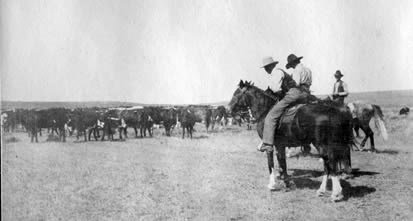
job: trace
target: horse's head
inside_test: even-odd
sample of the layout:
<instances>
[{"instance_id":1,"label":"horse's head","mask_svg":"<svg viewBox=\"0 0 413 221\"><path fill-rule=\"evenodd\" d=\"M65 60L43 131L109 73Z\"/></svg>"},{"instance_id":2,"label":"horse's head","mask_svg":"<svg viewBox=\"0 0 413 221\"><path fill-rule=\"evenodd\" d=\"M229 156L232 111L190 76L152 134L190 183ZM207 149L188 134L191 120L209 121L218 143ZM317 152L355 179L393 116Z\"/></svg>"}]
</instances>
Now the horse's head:
<instances>
[{"instance_id":1,"label":"horse's head","mask_svg":"<svg viewBox=\"0 0 413 221\"><path fill-rule=\"evenodd\" d=\"M245 82L241 80L238 86L238 87L233 94L233 96L229 104L229 109L232 115L240 111L244 111L249 109L247 108L252 105L252 97L250 93L250 90L255 87L253 83L245 81Z\"/></svg>"}]
</instances>

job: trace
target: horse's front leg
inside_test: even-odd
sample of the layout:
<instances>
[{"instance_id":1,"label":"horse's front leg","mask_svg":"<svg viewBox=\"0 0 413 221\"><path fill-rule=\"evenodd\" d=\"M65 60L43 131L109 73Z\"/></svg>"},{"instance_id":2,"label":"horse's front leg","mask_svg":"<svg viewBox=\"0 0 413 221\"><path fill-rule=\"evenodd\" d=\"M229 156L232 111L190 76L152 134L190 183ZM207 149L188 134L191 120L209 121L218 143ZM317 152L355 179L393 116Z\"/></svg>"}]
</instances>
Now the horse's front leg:
<instances>
[{"instance_id":1,"label":"horse's front leg","mask_svg":"<svg viewBox=\"0 0 413 221\"><path fill-rule=\"evenodd\" d=\"M287 172L287 168L286 155L285 151L286 147L284 146L276 146L277 153L276 154L279 167L280 179L284 181L284 184L286 188L290 188L293 189L295 188L295 184L289 177Z\"/></svg>"},{"instance_id":2,"label":"horse's front leg","mask_svg":"<svg viewBox=\"0 0 413 221\"><path fill-rule=\"evenodd\" d=\"M282 174L282 170L280 167L280 162L278 159L278 148L276 154L277 154L278 166L278 167L275 166L274 161L274 151L267 151L268 167L268 169L270 173L270 181L268 185L268 187L271 191L275 191L280 190L286 187L286 184L284 179L283 181L281 174Z\"/></svg>"},{"instance_id":3,"label":"horse's front leg","mask_svg":"<svg viewBox=\"0 0 413 221\"><path fill-rule=\"evenodd\" d=\"M287 170L286 155L285 151L286 147L282 146L284 147L277 146L276 148L277 152L276 152L278 164L279 164L279 171L281 176L284 180L288 177Z\"/></svg>"},{"instance_id":4,"label":"horse's front leg","mask_svg":"<svg viewBox=\"0 0 413 221\"><path fill-rule=\"evenodd\" d=\"M275 170L274 165L274 156L273 158L274 151L267 151L268 167L270 175L269 177L269 181L268 188L273 191L278 190L276 182L277 176L279 179L279 175L278 170Z\"/></svg>"}]
</instances>

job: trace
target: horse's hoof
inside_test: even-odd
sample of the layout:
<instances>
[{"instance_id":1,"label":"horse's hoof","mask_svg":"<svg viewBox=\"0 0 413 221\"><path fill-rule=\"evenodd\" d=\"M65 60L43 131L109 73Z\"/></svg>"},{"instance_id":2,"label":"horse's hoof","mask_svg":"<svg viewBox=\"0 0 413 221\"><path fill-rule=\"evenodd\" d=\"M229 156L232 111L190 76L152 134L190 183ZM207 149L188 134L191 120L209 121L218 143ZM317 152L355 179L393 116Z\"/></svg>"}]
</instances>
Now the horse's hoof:
<instances>
[{"instance_id":1,"label":"horse's hoof","mask_svg":"<svg viewBox=\"0 0 413 221\"><path fill-rule=\"evenodd\" d=\"M323 190L317 190L317 196L321 197L325 195L325 191Z\"/></svg>"},{"instance_id":2,"label":"horse's hoof","mask_svg":"<svg viewBox=\"0 0 413 221\"><path fill-rule=\"evenodd\" d=\"M284 183L282 182L278 182L276 183L270 184L267 186L270 191L280 191L284 189L286 189L286 187Z\"/></svg>"},{"instance_id":3,"label":"horse's hoof","mask_svg":"<svg viewBox=\"0 0 413 221\"><path fill-rule=\"evenodd\" d=\"M341 201L344 197L341 193L340 194L332 196L331 197L331 201L333 202L337 202Z\"/></svg>"}]
</instances>

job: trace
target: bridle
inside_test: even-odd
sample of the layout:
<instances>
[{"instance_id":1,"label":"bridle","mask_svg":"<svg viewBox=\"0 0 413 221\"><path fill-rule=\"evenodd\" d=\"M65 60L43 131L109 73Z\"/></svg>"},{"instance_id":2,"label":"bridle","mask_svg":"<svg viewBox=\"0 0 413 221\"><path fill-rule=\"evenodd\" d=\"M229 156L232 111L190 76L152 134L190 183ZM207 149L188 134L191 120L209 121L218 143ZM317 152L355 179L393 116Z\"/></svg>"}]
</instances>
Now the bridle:
<instances>
[{"instance_id":1,"label":"bridle","mask_svg":"<svg viewBox=\"0 0 413 221\"><path fill-rule=\"evenodd\" d=\"M257 90L265 97L269 98L274 101L277 102L279 101L279 98L275 96L271 95L260 89L256 87L253 87ZM241 89L241 93L237 95L237 104L240 103L241 98L243 97L248 90L249 89L248 86ZM268 112L264 111L260 113L259 116L256 117L252 116L253 117L258 121ZM241 106L243 106L250 110L252 110L251 106L248 101ZM242 113L246 112L244 111L245 112L240 112ZM250 111L245 111L248 112Z\"/></svg>"}]
</instances>

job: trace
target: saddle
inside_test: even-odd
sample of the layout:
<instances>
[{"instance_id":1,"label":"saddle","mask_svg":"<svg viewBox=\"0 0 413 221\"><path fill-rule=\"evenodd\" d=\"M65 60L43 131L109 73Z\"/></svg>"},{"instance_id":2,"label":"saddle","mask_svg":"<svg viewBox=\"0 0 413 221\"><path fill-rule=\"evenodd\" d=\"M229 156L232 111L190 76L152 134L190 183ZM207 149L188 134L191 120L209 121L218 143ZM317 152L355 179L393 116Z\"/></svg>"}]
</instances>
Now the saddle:
<instances>
[{"instance_id":1,"label":"saddle","mask_svg":"<svg viewBox=\"0 0 413 221\"><path fill-rule=\"evenodd\" d=\"M295 117L298 111L302 106L306 105L308 104L298 104L293 106L292 106L285 110L283 114L281 115L278 126L276 136L280 136L287 139L292 141L296 141L296 139L303 139L303 137L295 137L301 133L297 133L300 127L299 126L298 122Z\"/></svg>"}]
</instances>

